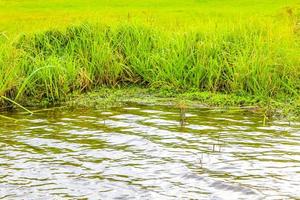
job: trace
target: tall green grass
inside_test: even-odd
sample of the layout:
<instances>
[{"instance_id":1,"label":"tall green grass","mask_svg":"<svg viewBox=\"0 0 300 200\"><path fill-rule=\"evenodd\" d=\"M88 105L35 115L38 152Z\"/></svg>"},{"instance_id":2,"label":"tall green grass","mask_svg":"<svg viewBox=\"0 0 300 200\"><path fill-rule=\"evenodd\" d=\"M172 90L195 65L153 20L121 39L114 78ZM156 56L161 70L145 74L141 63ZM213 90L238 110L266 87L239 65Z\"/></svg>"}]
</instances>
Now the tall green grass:
<instances>
[{"instance_id":1,"label":"tall green grass","mask_svg":"<svg viewBox=\"0 0 300 200\"><path fill-rule=\"evenodd\" d=\"M0 51L0 94L19 102L29 97L51 101L60 101L73 91L83 92L101 86L119 86L138 85L143 87L164 88L174 89L183 91L190 90L230 93L241 95L251 95L276 98L284 96L288 98L298 96L300 85L300 70L299 15L293 14L278 22L270 20L262 22L258 20L247 23L235 23L207 29L195 29L185 32L169 32L141 25L127 24L115 26L105 26L86 24L78 26L71 26L63 30L51 30L40 33L24 35L14 42L2 40Z\"/></svg>"}]
</instances>

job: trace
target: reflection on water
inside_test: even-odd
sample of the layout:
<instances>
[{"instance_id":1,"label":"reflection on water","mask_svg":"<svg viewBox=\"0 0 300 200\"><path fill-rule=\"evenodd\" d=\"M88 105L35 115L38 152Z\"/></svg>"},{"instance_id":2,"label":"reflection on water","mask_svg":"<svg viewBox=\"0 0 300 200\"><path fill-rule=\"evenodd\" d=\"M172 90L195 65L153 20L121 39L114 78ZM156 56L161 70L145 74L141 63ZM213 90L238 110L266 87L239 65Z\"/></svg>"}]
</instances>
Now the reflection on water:
<instances>
[{"instance_id":1,"label":"reflection on water","mask_svg":"<svg viewBox=\"0 0 300 200\"><path fill-rule=\"evenodd\" d=\"M295 123L291 125L281 121L274 121L266 126L262 126L262 119L258 116L244 112L233 112L203 109L186 109L184 113L176 108L160 106L129 105L125 107L105 110L94 110L82 109L66 111L60 109L38 112L32 116L21 114L15 114L11 117L18 118L16 122L0 119L0 199L120 199L277 199L300 198L300 124Z\"/></svg>"}]
</instances>

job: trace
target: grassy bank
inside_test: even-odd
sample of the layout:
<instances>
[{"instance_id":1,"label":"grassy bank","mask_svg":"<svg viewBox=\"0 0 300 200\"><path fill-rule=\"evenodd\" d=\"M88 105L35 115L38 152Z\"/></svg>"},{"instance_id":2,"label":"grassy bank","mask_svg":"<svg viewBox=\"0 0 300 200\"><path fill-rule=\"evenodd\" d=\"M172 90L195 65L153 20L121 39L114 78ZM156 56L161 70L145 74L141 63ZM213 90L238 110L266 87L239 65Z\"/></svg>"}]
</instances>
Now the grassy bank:
<instances>
[{"instance_id":1,"label":"grassy bank","mask_svg":"<svg viewBox=\"0 0 300 200\"><path fill-rule=\"evenodd\" d=\"M279 107L285 104L294 105L293 109L299 104L300 74L300 16L297 7L293 8L287 7L278 9L276 13L249 17L253 10L244 5L245 13L239 18L234 18L234 9L229 9L225 12L217 11L223 17L212 17L206 22L201 21L191 28L177 26L168 30L152 24L128 21L111 25L87 23L54 29L39 32L38 30L11 38L4 34L0 34L0 97L0 107L4 108L12 104L5 97L21 104L33 97L38 101L45 101L52 103L64 101L73 93L83 93L101 87L123 88L135 86L158 91L170 91L174 94L191 93L202 93L197 98L205 93L227 95L238 97L252 97L257 104L265 105L272 100L281 104L273 104ZM214 104L214 100L208 96L205 101ZM183 8L194 12L191 5ZM200 10L201 6L194 8ZM173 30L178 27L178 31Z\"/></svg>"},{"instance_id":2,"label":"grassy bank","mask_svg":"<svg viewBox=\"0 0 300 200\"><path fill-rule=\"evenodd\" d=\"M298 37L296 32L292 29L283 35L274 34L271 29L251 25L235 27L226 31L205 32L169 33L162 32L141 26L127 25L114 27L102 26L85 25L70 27L63 31L54 30L32 35L24 35L13 43L3 43L1 50L0 69L1 73L0 86L0 94L22 103L22 99L33 96L38 99L46 99L51 102L63 100L66 96L74 91L87 91L100 86L125 86L138 85L142 87L147 87L172 90L180 92L185 91L206 91L217 93L244 95L254 95L262 99L267 98L281 99L283 101L298 98L300 73Z\"/></svg>"}]
</instances>

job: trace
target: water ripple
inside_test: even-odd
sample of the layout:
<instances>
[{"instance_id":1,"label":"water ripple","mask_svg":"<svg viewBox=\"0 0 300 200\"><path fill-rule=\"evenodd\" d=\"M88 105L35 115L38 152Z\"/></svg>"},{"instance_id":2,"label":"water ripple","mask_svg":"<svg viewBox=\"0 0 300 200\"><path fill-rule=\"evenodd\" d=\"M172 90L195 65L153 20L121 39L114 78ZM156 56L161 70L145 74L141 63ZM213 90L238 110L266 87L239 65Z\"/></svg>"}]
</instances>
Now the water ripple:
<instances>
[{"instance_id":1,"label":"water ripple","mask_svg":"<svg viewBox=\"0 0 300 200\"><path fill-rule=\"evenodd\" d=\"M281 121L269 122L267 126L262 126L262 119L259 115L241 112L227 112L223 110L193 109L188 109L184 117L178 109L165 106L149 106L131 105L120 108L115 108L103 110L50 110L41 111L31 116L27 116L21 113L14 114L18 122L12 122L1 119L0 136L0 199L231 199L287 199L300 197L300 122L292 123Z\"/></svg>"}]
</instances>

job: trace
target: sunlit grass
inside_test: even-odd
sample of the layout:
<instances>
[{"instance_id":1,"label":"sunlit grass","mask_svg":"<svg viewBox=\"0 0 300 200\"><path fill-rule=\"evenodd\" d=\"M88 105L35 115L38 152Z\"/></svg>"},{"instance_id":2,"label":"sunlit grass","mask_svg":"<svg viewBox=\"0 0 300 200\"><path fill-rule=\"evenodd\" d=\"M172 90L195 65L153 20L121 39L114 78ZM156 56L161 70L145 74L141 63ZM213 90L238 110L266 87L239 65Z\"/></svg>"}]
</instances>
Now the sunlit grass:
<instances>
[{"instance_id":1,"label":"sunlit grass","mask_svg":"<svg viewBox=\"0 0 300 200\"><path fill-rule=\"evenodd\" d=\"M293 0L257 1L244 0L236 1L172 1L167 0L135 1L96 1L90 0L84 3L80 1L2 1L0 3L0 95L19 101L25 98L34 96L38 99L46 99L50 101L60 101L74 91L82 92L103 86L121 86L136 85L158 89L165 88L178 91L205 91L241 95L253 95L261 98L288 99L293 98L297 99L300 87L300 41L299 3Z\"/></svg>"},{"instance_id":2,"label":"sunlit grass","mask_svg":"<svg viewBox=\"0 0 300 200\"><path fill-rule=\"evenodd\" d=\"M205 27L207 22L215 22L221 27L223 22L233 22L237 20L249 21L252 18L258 18L262 20L268 18L274 18L281 19L283 14L287 8L296 8L300 3L296 0L213 0L209 1L205 0L193 0L181 1L177 0L173 1L167 0L144 0L138 1L130 0L122 1L112 0L114 1L102 0L73 1L67 0L49 0L45 1L39 0L24 0L20 1L0 0L0 32L5 32L9 35L14 35L25 32L33 32L50 28L59 28L84 21L95 22L109 25L114 24L122 23L126 21L141 23L163 28L183 30L192 26L201 28Z\"/></svg>"}]
</instances>

